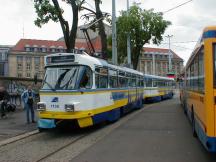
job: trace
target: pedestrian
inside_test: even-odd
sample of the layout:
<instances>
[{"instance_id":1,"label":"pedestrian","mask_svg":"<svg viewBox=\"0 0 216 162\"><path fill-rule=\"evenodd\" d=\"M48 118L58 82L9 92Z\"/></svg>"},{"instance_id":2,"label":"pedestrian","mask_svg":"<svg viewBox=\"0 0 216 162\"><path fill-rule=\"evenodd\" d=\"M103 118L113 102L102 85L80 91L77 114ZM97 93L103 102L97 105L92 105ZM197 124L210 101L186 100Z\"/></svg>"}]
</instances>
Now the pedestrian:
<instances>
[{"instance_id":1,"label":"pedestrian","mask_svg":"<svg viewBox=\"0 0 216 162\"><path fill-rule=\"evenodd\" d=\"M0 86L0 102L1 114L1 118L6 117L6 112L5 114L6 110L7 102L9 101L10 97L8 93L4 87L2 86Z\"/></svg>"},{"instance_id":2,"label":"pedestrian","mask_svg":"<svg viewBox=\"0 0 216 162\"><path fill-rule=\"evenodd\" d=\"M28 86L27 90L24 91L21 96L22 100L24 103L24 108L26 112L27 122L28 125L30 122L29 113L31 113L31 119L32 123L35 123L34 116L34 107L35 95L34 91L33 91L31 86Z\"/></svg>"}]
</instances>

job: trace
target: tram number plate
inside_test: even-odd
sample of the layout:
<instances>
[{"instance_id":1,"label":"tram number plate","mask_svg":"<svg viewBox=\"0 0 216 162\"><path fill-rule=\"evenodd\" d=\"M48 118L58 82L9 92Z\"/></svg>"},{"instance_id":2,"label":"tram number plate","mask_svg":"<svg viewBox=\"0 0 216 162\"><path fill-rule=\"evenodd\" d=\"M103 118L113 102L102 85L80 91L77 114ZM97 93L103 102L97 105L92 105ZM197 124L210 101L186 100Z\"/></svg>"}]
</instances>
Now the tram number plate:
<instances>
[{"instance_id":1,"label":"tram number plate","mask_svg":"<svg viewBox=\"0 0 216 162\"><path fill-rule=\"evenodd\" d=\"M59 105L53 104L52 103L51 108L59 108Z\"/></svg>"}]
</instances>

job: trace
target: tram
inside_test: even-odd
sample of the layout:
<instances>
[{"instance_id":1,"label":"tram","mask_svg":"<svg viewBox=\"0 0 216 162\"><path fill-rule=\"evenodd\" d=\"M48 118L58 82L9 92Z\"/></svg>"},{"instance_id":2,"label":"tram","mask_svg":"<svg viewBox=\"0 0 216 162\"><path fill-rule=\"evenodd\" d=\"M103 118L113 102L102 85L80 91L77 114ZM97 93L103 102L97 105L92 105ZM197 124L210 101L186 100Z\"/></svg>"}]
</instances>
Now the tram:
<instances>
[{"instance_id":1,"label":"tram","mask_svg":"<svg viewBox=\"0 0 216 162\"><path fill-rule=\"evenodd\" d=\"M180 95L180 99L185 113L191 122L192 126L192 133L194 137L198 137L206 149L210 152L216 152L216 26L209 26L204 29L200 38L186 65L184 72L184 77Z\"/></svg>"},{"instance_id":2,"label":"tram","mask_svg":"<svg viewBox=\"0 0 216 162\"><path fill-rule=\"evenodd\" d=\"M132 109L137 109L142 108L144 87L144 79L142 73L129 68L112 65L101 59L89 56L89 55L83 52L81 53L61 53L45 56L45 69L46 71L42 88L40 91L40 101L37 105L37 109L39 113L38 128L40 130L44 128L54 128L56 125L64 120L75 120L81 128L86 127L105 121L113 122L119 119L121 114L126 113Z\"/></svg>"},{"instance_id":3,"label":"tram","mask_svg":"<svg viewBox=\"0 0 216 162\"><path fill-rule=\"evenodd\" d=\"M123 115L135 109L138 109L142 107L144 102L150 99L150 98L154 100L163 99L171 97L174 93L168 87L173 80L168 78L150 75L144 75L142 73L135 70L110 64L106 61L90 56L84 52L77 51L76 53L58 53L45 56L45 69L46 71L42 87L40 91L40 101L37 105L38 115L39 113L38 127L40 131L47 128L55 128L59 124L65 121L75 121L80 128L91 126L104 121L113 122L119 119L121 115Z\"/></svg>"},{"instance_id":4,"label":"tram","mask_svg":"<svg viewBox=\"0 0 216 162\"><path fill-rule=\"evenodd\" d=\"M165 77L153 75L144 74L144 101L147 102L158 102L162 100L172 98L174 94L174 92L173 90L175 86L175 80L172 78Z\"/></svg>"}]
</instances>

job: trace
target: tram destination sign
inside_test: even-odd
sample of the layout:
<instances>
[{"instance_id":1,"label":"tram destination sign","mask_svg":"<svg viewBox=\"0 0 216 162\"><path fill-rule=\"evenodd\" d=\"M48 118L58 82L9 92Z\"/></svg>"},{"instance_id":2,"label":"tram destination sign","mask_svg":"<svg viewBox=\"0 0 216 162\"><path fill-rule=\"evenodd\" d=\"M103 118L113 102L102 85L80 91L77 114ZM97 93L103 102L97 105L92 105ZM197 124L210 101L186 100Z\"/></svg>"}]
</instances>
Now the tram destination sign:
<instances>
[{"instance_id":1,"label":"tram destination sign","mask_svg":"<svg viewBox=\"0 0 216 162\"><path fill-rule=\"evenodd\" d=\"M66 55L62 56L53 56L47 57L47 60L46 60L48 64L53 63L59 63L70 62L74 62L75 58L74 55Z\"/></svg>"}]
</instances>

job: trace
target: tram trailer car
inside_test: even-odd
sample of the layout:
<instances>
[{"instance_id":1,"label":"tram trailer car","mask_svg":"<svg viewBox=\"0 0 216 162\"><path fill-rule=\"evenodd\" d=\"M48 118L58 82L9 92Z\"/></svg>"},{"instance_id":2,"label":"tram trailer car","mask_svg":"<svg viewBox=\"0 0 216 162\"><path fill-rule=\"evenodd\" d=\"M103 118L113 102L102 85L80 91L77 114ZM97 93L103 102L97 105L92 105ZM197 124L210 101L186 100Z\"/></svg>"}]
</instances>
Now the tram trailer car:
<instances>
[{"instance_id":1,"label":"tram trailer car","mask_svg":"<svg viewBox=\"0 0 216 162\"><path fill-rule=\"evenodd\" d=\"M158 102L162 100L172 98L174 94L173 88L174 90L175 82L173 78L171 78L165 77L152 75L144 74L144 98L145 102Z\"/></svg>"},{"instance_id":2,"label":"tram trailer car","mask_svg":"<svg viewBox=\"0 0 216 162\"><path fill-rule=\"evenodd\" d=\"M96 58L90 56L85 53L59 53L45 56L45 69L46 71L42 88L40 91L40 101L37 105L37 109L39 114L38 126L39 130L50 128L55 128L58 124L65 120L72 121L70 120L76 121L81 128L90 126L104 121L108 121L112 122L118 120L122 114L126 113L134 109L138 109L142 107L144 96L144 83L143 74L132 69L117 66L109 64L106 61Z\"/></svg>"}]
</instances>

